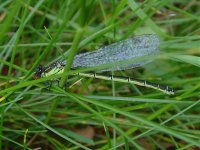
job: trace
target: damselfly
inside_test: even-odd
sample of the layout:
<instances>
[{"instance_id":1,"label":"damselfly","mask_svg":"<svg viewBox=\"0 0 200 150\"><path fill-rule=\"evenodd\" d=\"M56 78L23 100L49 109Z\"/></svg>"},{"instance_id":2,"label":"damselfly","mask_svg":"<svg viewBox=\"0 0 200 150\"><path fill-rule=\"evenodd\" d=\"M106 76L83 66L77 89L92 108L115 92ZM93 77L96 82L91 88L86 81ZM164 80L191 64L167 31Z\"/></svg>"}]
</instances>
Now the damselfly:
<instances>
[{"instance_id":1,"label":"damselfly","mask_svg":"<svg viewBox=\"0 0 200 150\"><path fill-rule=\"evenodd\" d=\"M105 64L118 62L120 61L134 59L145 56L155 55L159 54L160 39L158 35L152 34L143 35L137 36L124 40L117 42L94 51L84 53L76 55L73 62L72 67L71 65L72 69L81 67L83 68L99 66ZM155 89L163 92L167 94L174 94L175 92L173 88L169 88L168 86L154 83L146 81L134 79L129 77L107 76L94 73L95 74L87 73L77 73L77 75L85 77L90 77L107 80L111 80L121 82L130 83ZM67 62L65 61L58 61L46 67L39 65L36 70L34 77L36 79L49 76L54 74L58 74L62 73ZM101 72L107 71L111 71L124 70L137 67L142 66L152 61L146 59L128 64L121 64L117 65L101 70Z\"/></svg>"}]
</instances>

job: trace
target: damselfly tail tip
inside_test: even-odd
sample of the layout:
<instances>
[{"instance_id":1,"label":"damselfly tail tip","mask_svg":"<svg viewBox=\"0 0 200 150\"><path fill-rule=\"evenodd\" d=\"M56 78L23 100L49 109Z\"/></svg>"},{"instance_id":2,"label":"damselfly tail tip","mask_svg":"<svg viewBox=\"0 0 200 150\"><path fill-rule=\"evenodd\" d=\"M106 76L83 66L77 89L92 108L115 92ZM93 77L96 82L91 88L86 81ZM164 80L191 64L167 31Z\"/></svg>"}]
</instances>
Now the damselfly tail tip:
<instances>
[{"instance_id":1,"label":"damselfly tail tip","mask_svg":"<svg viewBox=\"0 0 200 150\"><path fill-rule=\"evenodd\" d=\"M174 88L168 88L165 90L167 94L172 95L174 95L176 91Z\"/></svg>"}]
</instances>

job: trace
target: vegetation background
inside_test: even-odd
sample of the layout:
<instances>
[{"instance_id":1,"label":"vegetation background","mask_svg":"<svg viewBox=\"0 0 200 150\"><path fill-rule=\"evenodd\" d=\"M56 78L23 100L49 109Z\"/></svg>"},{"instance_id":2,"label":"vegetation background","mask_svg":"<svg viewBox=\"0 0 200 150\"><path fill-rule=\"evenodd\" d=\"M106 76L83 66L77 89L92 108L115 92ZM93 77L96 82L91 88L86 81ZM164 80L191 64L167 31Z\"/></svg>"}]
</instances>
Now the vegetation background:
<instances>
[{"instance_id":1,"label":"vegetation background","mask_svg":"<svg viewBox=\"0 0 200 150\"><path fill-rule=\"evenodd\" d=\"M200 65L200 2L196 0L144 0L63 0L56 1L50 0L5 0L0 2L0 86L0 109L1 113L0 134L0 149L98 149L102 150L117 149L198 149L200 145L200 91L200 73L199 69ZM158 91L129 84L86 78L73 77L73 73L99 70L100 68L68 70L75 54L87 51L91 51L120 40L140 34L157 34L162 38L161 48L162 53L154 62L139 68L113 73L122 76L129 76L169 85L177 89L176 95L167 95ZM67 58L69 63L65 74L33 80L33 72L39 64L48 65L56 60ZM53 84L49 90L45 90L45 81L61 78L59 85ZM66 90L62 89L67 77L69 77L68 81L71 86Z\"/></svg>"}]
</instances>

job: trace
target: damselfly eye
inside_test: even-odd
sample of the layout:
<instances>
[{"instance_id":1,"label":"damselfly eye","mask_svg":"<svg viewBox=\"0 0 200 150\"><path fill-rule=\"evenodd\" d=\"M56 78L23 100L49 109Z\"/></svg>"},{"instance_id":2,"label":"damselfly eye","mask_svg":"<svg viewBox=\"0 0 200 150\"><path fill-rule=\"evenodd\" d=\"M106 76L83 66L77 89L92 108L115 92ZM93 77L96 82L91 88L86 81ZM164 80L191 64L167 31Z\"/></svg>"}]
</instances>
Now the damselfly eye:
<instances>
[{"instance_id":1,"label":"damselfly eye","mask_svg":"<svg viewBox=\"0 0 200 150\"><path fill-rule=\"evenodd\" d=\"M43 66L41 65L39 65L36 69L34 76L34 78L35 80L41 78L41 76L43 72Z\"/></svg>"}]
</instances>

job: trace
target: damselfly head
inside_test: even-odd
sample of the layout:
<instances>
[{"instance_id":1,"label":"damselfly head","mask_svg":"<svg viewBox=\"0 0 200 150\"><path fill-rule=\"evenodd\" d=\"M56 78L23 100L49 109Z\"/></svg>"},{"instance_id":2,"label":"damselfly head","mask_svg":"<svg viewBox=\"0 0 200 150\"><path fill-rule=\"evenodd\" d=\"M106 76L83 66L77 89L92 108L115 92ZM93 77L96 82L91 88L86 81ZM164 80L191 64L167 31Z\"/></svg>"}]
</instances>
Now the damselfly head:
<instances>
[{"instance_id":1,"label":"damselfly head","mask_svg":"<svg viewBox=\"0 0 200 150\"><path fill-rule=\"evenodd\" d=\"M35 81L36 80L40 78L41 78L42 72L43 74L44 67L41 65L39 65L36 69L34 76Z\"/></svg>"}]
</instances>

